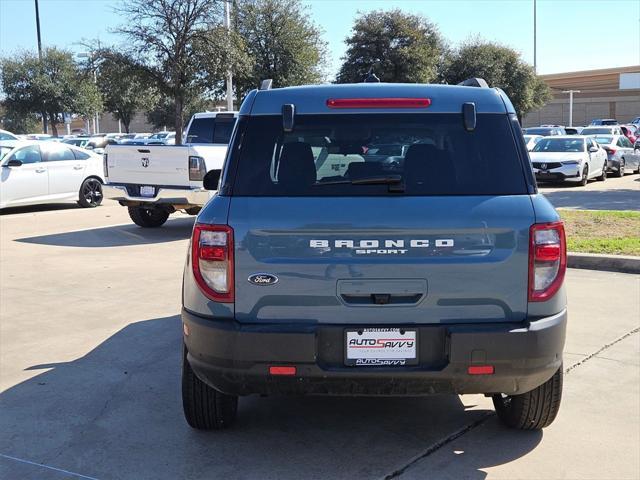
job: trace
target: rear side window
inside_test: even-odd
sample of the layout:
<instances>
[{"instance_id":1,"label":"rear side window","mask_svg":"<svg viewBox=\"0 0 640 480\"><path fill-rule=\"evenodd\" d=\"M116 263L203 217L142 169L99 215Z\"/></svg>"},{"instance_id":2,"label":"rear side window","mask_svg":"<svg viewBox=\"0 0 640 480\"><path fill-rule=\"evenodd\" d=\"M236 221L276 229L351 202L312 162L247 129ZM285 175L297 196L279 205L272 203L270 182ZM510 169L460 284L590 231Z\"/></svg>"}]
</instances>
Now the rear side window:
<instances>
[{"instance_id":1,"label":"rear side window","mask_svg":"<svg viewBox=\"0 0 640 480\"><path fill-rule=\"evenodd\" d=\"M297 115L294 132L283 132L281 116L257 116L241 121L230 161L236 163L232 193L237 196L323 196L434 195L503 195L527 193L526 181L508 116L500 114L478 114L476 129L472 132L465 131L460 114L345 114Z\"/></svg>"},{"instance_id":2,"label":"rear side window","mask_svg":"<svg viewBox=\"0 0 640 480\"><path fill-rule=\"evenodd\" d=\"M44 161L48 162L61 161L74 160L76 159L71 149L61 144L48 144L44 149Z\"/></svg>"},{"instance_id":3,"label":"rear side window","mask_svg":"<svg viewBox=\"0 0 640 480\"><path fill-rule=\"evenodd\" d=\"M74 155L76 160L85 160L89 158L90 156L88 153L80 151L81 150L75 149L74 148L73 153Z\"/></svg>"},{"instance_id":4,"label":"rear side window","mask_svg":"<svg viewBox=\"0 0 640 480\"><path fill-rule=\"evenodd\" d=\"M187 138L187 143L212 144L228 144L235 122L235 117L220 115L215 117L201 118L194 118L190 126Z\"/></svg>"}]
</instances>

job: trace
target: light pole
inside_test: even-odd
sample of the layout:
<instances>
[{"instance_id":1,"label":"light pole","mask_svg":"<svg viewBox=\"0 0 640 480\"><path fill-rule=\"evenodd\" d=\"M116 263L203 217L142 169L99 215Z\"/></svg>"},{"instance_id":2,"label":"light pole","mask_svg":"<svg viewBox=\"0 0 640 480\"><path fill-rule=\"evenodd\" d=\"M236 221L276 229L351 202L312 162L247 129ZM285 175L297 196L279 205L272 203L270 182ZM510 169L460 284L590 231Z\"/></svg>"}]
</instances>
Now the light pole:
<instances>
[{"instance_id":1,"label":"light pole","mask_svg":"<svg viewBox=\"0 0 640 480\"><path fill-rule=\"evenodd\" d=\"M97 68L93 65L94 57L93 52L82 52L77 54L77 58L88 58L92 63L92 65L94 84L97 85ZM95 115L93 119L93 124L94 134L99 133L99 113L96 109Z\"/></svg>"},{"instance_id":2,"label":"light pole","mask_svg":"<svg viewBox=\"0 0 640 480\"><path fill-rule=\"evenodd\" d=\"M533 34L533 38L534 46L533 44L534 51L533 55L534 57L533 61L534 65L534 72L537 76L537 4L536 0L533 0L533 26L534 30Z\"/></svg>"},{"instance_id":3,"label":"light pole","mask_svg":"<svg viewBox=\"0 0 640 480\"><path fill-rule=\"evenodd\" d=\"M573 119L573 94L576 93L581 93L581 91L577 90L568 90L561 92L564 93L568 93L569 95L569 127L572 127Z\"/></svg>"},{"instance_id":4,"label":"light pole","mask_svg":"<svg viewBox=\"0 0 640 480\"><path fill-rule=\"evenodd\" d=\"M39 56L40 66L42 69L42 53L41 32L40 28L39 7L38 0L35 0L35 12L36 22L37 40L38 52ZM48 133L48 121L46 115L47 115L46 111L42 111L42 115L43 133L46 134Z\"/></svg>"},{"instance_id":5,"label":"light pole","mask_svg":"<svg viewBox=\"0 0 640 480\"><path fill-rule=\"evenodd\" d=\"M232 77L232 73L230 67L227 71L226 88L226 96L227 110L232 112L233 108L233 98ZM224 25L229 33L230 34L231 27L230 22L230 0L224 0Z\"/></svg>"}]
</instances>

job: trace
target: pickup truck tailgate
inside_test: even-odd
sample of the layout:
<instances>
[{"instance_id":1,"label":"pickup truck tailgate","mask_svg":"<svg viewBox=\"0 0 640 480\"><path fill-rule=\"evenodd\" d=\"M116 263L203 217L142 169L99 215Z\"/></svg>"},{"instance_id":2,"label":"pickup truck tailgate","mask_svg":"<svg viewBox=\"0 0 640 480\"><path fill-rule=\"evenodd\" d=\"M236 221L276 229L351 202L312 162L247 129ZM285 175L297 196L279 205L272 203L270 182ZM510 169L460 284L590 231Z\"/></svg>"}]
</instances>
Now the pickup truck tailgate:
<instances>
[{"instance_id":1,"label":"pickup truck tailgate","mask_svg":"<svg viewBox=\"0 0 640 480\"><path fill-rule=\"evenodd\" d=\"M107 148L108 183L115 183L164 186L179 186L190 187L188 164L190 146L140 146L114 145Z\"/></svg>"}]
</instances>

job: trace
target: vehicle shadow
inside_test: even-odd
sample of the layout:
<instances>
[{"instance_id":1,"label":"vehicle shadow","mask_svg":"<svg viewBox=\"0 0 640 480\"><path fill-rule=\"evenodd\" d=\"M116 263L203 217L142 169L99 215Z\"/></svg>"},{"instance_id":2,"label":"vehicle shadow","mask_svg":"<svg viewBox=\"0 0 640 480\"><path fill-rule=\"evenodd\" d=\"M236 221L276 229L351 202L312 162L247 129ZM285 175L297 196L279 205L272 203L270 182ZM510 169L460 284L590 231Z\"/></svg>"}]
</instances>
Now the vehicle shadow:
<instances>
[{"instance_id":1,"label":"vehicle shadow","mask_svg":"<svg viewBox=\"0 0 640 480\"><path fill-rule=\"evenodd\" d=\"M134 224L119 225L69 232L16 239L17 242L56 246L79 247L91 247L98 248L162 243L186 239L190 237L195 217L179 217L169 219L166 224L158 228L142 228Z\"/></svg>"},{"instance_id":2,"label":"vehicle shadow","mask_svg":"<svg viewBox=\"0 0 640 480\"><path fill-rule=\"evenodd\" d=\"M197 432L188 427L182 416L180 395L181 325L178 315L129 324L82 357L69 362L34 365L28 369L45 371L4 391L0 396L0 469L3 478L18 478L17 472L32 469L36 478L62 478L42 467L26 465L5 457L10 456L97 478L173 479L178 478L270 479L381 478L403 469L433 446L470 425L484 420L489 411L449 394L417 398L287 397L248 397L240 399L239 420L232 429L219 432ZM508 431L501 427L491 455L466 455L464 469L457 478L484 479L482 468L508 462L527 454L540 442L543 435ZM431 468L420 478L448 478L448 467Z\"/></svg>"},{"instance_id":3,"label":"vehicle shadow","mask_svg":"<svg viewBox=\"0 0 640 480\"><path fill-rule=\"evenodd\" d=\"M585 190L571 189L567 188L562 190L541 192L556 208L587 209L590 210L640 210L640 202L638 198L638 191L633 189L605 190Z\"/></svg>"},{"instance_id":4,"label":"vehicle shadow","mask_svg":"<svg viewBox=\"0 0 640 480\"><path fill-rule=\"evenodd\" d=\"M78 209L82 208L75 202L72 203L43 204L19 207L10 207L0 210L0 216L39 212L61 210Z\"/></svg>"}]
</instances>

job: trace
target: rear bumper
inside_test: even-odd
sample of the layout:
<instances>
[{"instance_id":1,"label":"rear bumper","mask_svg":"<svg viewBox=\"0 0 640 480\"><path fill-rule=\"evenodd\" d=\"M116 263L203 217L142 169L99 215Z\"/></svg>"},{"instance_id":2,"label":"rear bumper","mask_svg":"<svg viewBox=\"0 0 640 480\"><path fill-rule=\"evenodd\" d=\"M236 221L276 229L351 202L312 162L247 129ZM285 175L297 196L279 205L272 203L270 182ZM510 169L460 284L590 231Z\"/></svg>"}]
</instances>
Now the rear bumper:
<instances>
[{"instance_id":1,"label":"rear bumper","mask_svg":"<svg viewBox=\"0 0 640 480\"><path fill-rule=\"evenodd\" d=\"M136 195L131 189L138 186L111 184L107 184L103 186L103 197L118 201L124 204L156 204L179 205L202 206L210 199L210 192L201 188L187 188L155 187L155 195L151 197Z\"/></svg>"},{"instance_id":2,"label":"rear bumper","mask_svg":"<svg viewBox=\"0 0 640 480\"><path fill-rule=\"evenodd\" d=\"M226 393L239 395L258 394L399 395L417 395L439 393L501 393L518 394L534 389L549 379L561 367L567 317L566 310L556 315L531 322L512 324L466 324L417 326L419 364L415 366L391 367L356 367L344 365L344 331L347 325L321 325L287 324L250 325L228 320L214 320L198 316L183 310L182 319L190 335L183 337L188 351L187 359L200 379L211 386ZM270 376L268 367L276 365L296 366L296 376ZM496 371L491 375L468 375L467 370L470 365L493 365Z\"/></svg>"}]
</instances>

